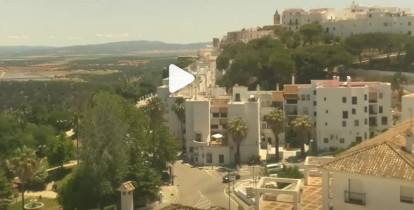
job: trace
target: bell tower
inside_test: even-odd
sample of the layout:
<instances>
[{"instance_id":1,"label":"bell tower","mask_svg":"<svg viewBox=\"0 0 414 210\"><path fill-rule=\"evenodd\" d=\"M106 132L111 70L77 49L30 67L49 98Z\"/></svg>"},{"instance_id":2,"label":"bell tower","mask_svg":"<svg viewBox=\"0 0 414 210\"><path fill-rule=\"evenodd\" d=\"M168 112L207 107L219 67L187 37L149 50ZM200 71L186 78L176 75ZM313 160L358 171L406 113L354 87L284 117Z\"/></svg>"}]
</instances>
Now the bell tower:
<instances>
[{"instance_id":1,"label":"bell tower","mask_svg":"<svg viewBox=\"0 0 414 210\"><path fill-rule=\"evenodd\" d=\"M274 25L280 25L281 24L281 20L280 15L278 11L277 9L273 17L274 19L273 18L274 22Z\"/></svg>"}]
</instances>

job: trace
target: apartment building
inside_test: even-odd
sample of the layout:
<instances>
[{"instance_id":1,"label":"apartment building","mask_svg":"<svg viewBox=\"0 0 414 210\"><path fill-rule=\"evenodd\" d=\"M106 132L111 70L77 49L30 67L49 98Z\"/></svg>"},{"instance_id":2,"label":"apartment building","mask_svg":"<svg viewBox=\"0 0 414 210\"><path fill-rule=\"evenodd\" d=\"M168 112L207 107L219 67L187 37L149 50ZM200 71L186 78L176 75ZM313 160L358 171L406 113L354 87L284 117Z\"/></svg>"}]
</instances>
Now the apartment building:
<instances>
[{"instance_id":1,"label":"apartment building","mask_svg":"<svg viewBox=\"0 0 414 210\"><path fill-rule=\"evenodd\" d=\"M248 95L247 87L239 86L234 86L232 95L216 95L209 98L207 97L187 99L185 103L186 111L186 148L187 156L194 164L203 165L226 165L235 162L236 147L231 134L227 130L229 121L237 117L241 117L245 122L248 128L247 135L242 142L240 146L240 157L241 162L245 163L249 161L251 157L259 155L260 127L260 100L252 95Z\"/></svg>"},{"instance_id":2,"label":"apartment building","mask_svg":"<svg viewBox=\"0 0 414 210\"><path fill-rule=\"evenodd\" d=\"M414 29L414 15L409 10L393 7L364 6L354 3L352 3L350 7L340 10L336 10L332 8L323 8L306 11L302 9L286 9L282 14L282 25L290 30L298 31L302 25L316 22L321 24L324 33L329 33L342 38L350 35L376 32L395 33L413 35ZM276 19L276 13L273 18Z\"/></svg>"},{"instance_id":3,"label":"apartment building","mask_svg":"<svg viewBox=\"0 0 414 210\"><path fill-rule=\"evenodd\" d=\"M414 194L414 164L412 124L408 122L398 125L381 134L346 151L335 157L333 160L321 165L323 193L322 198L324 210L335 209L351 209L360 210L367 209L386 210L391 209L408 210L414 208L413 200Z\"/></svg>"},{"instance_id":4,"label":"apartment building","mask_svg":"<svg viewBox=\"0 0 414 210\"><path fill-rule=\"evenodd\" d=\"M314 125L312 136L317 145L318 150L329 150L333 148L347 148L353 141L361 142L389 128L391 124L391 89L389 83L375 82L352 82L349 76L346 81L340 81L340 78L335 76L332 80L312 80L310 84L295 84L293 77L291 85L285 85L283 93L280 97L283 101L283 105L288 121L290 121L301 115L307 115L312 118Z\"/></svg>"}]
</instances>

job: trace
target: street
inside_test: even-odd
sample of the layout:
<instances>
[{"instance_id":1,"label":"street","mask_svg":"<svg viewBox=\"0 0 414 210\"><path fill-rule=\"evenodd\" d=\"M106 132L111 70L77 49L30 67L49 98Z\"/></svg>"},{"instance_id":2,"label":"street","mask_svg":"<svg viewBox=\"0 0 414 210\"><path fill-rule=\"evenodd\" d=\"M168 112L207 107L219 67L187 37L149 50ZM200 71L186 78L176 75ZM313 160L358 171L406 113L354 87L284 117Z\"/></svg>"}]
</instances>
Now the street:
<instances>
[{"instance_id":1,"label":"street","mask_svg":"<svg viewBox=\"0 0 414 210\"><path fill-rule=\"evenodd\" d=\"M180 195L176 203L204 209L213 206L228 208L229 204L229 197L225 193L228 187L228 183L222 183L222 176L225 175L216 170L208 170L196 168L192 168L190 165L182 164L180 161L174 164L175 180L175 185L178 186ZM231 205L230 209L237 209L237 203L231 199L230 203ZM240 174L242 178L247 176L251 172L241 170Z\"/></svg>"}]
</instances>

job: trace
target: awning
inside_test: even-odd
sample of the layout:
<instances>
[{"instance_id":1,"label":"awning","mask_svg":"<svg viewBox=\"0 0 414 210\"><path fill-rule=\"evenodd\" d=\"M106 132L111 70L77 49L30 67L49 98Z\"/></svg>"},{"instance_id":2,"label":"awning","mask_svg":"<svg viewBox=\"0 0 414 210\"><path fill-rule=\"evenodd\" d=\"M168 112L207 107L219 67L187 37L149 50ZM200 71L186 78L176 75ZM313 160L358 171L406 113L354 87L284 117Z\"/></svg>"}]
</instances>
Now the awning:
<instances>
[{"instance_id":1,"label":"awning","mask_svg":"<svg viewBox=\"0 0 414 210\"><path fill-rule=\"evenodd\" d=\"M221 134L219 133L212 135L213 138L218 139L225 137Z\"/></svg>"}]
</instances>

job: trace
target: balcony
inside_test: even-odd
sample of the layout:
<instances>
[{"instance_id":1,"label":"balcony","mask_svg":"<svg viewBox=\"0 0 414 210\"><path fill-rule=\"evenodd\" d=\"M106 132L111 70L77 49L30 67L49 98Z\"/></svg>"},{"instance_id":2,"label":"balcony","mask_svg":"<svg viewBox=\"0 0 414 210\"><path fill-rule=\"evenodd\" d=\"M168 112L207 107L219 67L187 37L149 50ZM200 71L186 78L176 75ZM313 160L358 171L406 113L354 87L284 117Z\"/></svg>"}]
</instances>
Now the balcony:
<instances>
[{"instance_id":1,"label":"balcony","mask_svg":"<svg viewBox=\"0 0 414 210\"><path fill-rule=\"evenodd\" d=\"M344 193L344 202L347 203L359 205L365 205L365 193L360 193L348 191L345 190Z\"/></svg>"}]
</instances>

